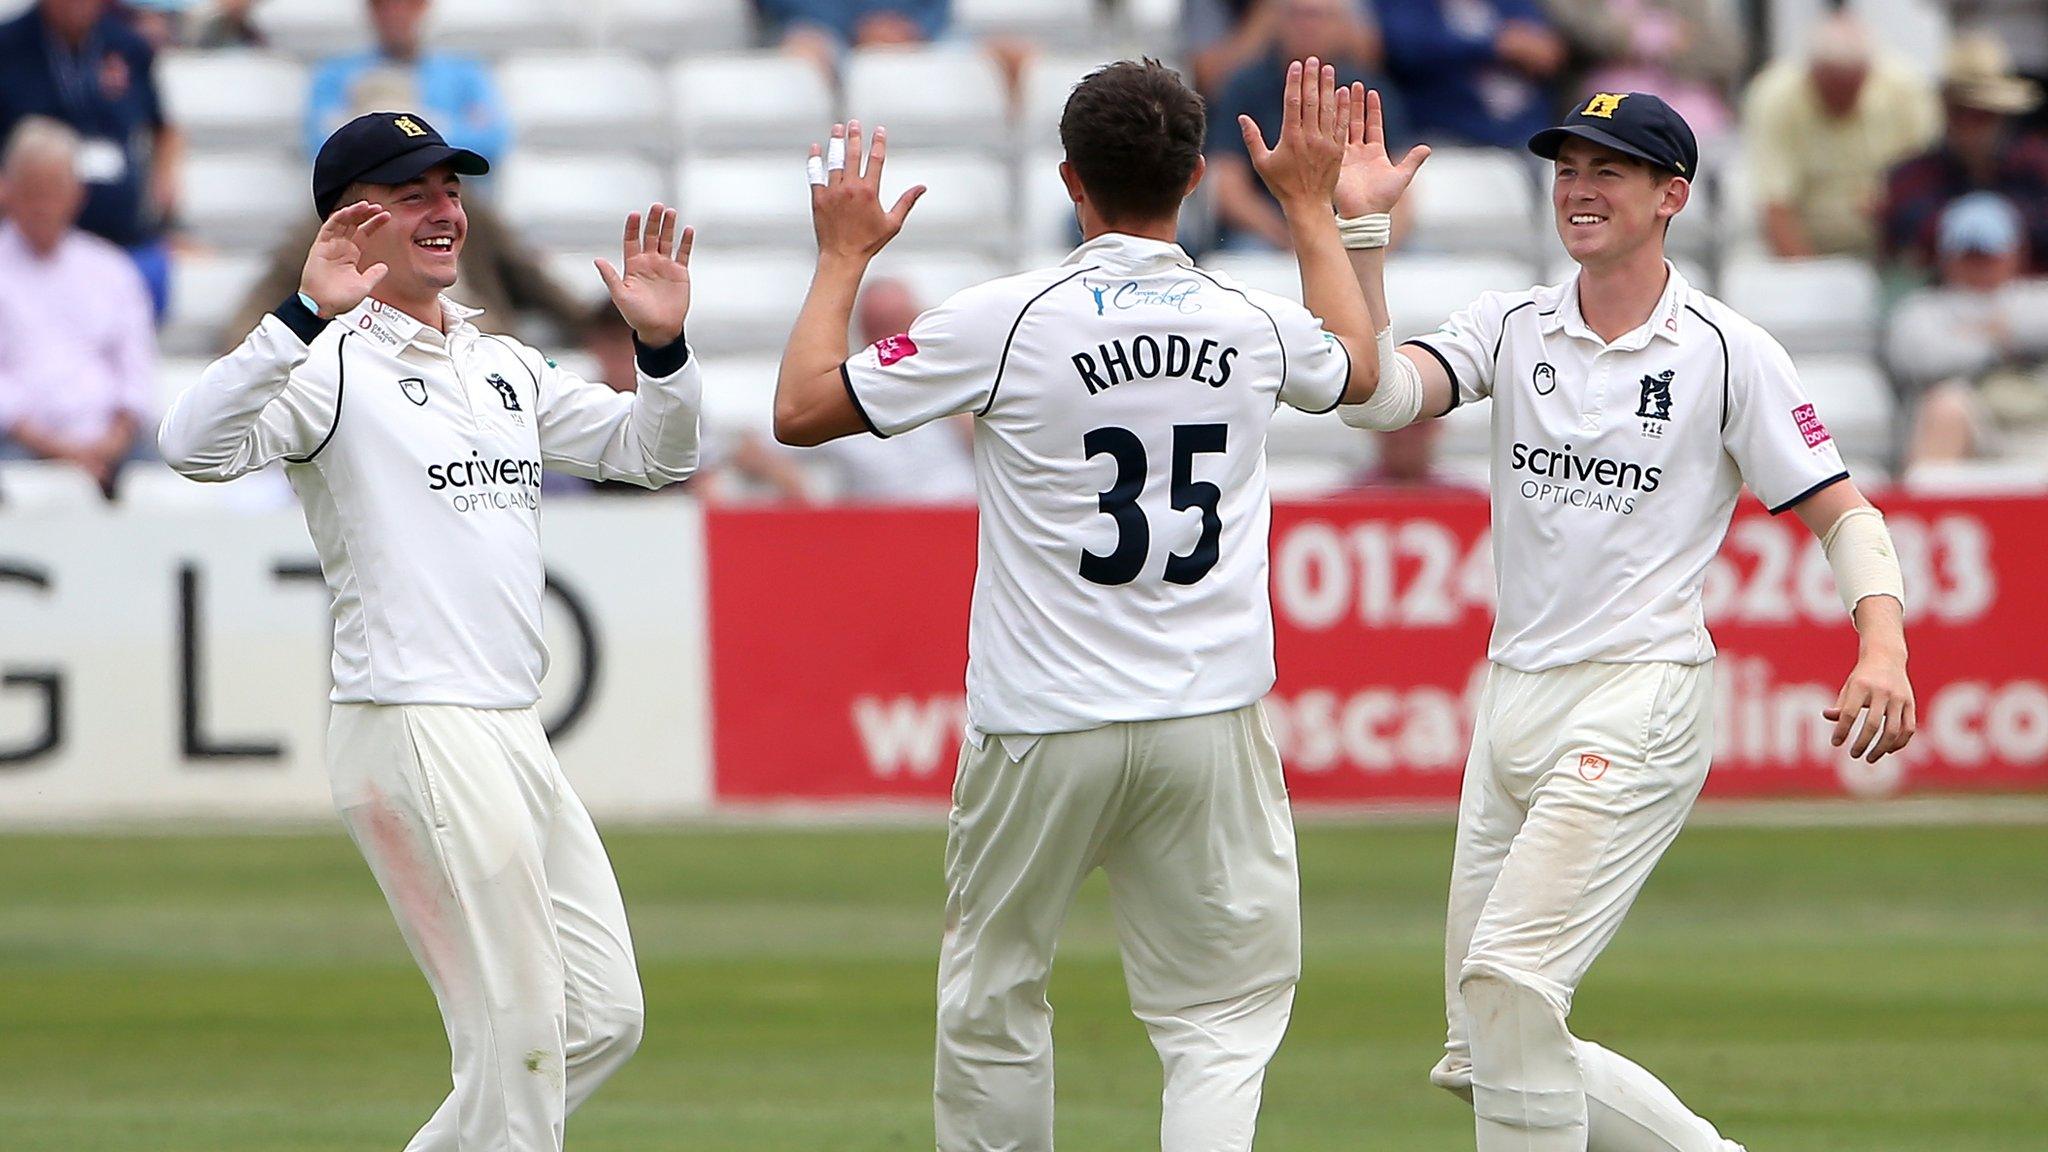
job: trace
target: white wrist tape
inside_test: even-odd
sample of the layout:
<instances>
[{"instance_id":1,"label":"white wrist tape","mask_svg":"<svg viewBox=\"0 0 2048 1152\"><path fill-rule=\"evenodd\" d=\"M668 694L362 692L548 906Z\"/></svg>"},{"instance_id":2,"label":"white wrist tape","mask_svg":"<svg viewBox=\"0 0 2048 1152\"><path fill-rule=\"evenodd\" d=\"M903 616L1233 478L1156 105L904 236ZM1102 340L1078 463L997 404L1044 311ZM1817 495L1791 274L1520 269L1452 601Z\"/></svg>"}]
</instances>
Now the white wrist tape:
<instances>
[{"instance_id":1,"label":"white wrist tape","mask_svg":"<svg viewBox=\"0 0 2048 1152\"><path fill-rule=\"evenodd\" d=\"M1340 418L1347 426L1382 431L1392 431L1413 423L1420 414L1423 402L1422 383L1418 369L1408 358L1398 353L1390 328L1379 331L1376 341L1379 370L1378 382L1370 398L1365 403L1343 406L1338 409Z\"/></svg>"},{"instance_id":2,"label":"white wrist tape","mask_svg":"<svg viewBox=\"0 0 2048 1152\"><path fill-rule=\"evenodd\" d=\"M1374 213L1356 217L1338 216L1336 220L1343 245L1346 249L1358 250L1388 247L1391 239L1392 217L1386 213Z\"/></svg>"},{"instance_id":3,"label":"white wrist tape","mask_svg":"<svg viewBox=\"0 0 2048 1152\"><path fill-rule=\"evenodd\" d=\"M1821 545L1833 571L1837 588L1845 606L1853 616L1857 602L1872 595L1890 595L1905 603L1902 572L1892 541L1881 514L1875 507L1864 506L1851 509L1840 516L1822 537Z\"/></svg>"}]
</instances>

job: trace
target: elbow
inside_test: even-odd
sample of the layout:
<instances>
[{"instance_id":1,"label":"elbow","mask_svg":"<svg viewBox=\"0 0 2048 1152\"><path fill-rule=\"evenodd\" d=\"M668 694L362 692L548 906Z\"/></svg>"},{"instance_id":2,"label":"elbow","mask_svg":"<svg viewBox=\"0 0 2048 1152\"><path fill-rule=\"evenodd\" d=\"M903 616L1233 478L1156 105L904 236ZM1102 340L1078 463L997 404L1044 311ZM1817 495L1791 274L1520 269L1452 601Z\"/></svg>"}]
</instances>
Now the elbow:
<instances>
[{"instance_id":1,"label":"elbow","mask_svg":"<svg viewBox=\"0 0 2048 1152\"><path fill-rule=\"evenodd\" d=\"M815 425L798 405L785 399L778 398L773 415L773 432L775 440L782 445L794 447L812 447L824 442Z\"/></svg>"}]
</instances>

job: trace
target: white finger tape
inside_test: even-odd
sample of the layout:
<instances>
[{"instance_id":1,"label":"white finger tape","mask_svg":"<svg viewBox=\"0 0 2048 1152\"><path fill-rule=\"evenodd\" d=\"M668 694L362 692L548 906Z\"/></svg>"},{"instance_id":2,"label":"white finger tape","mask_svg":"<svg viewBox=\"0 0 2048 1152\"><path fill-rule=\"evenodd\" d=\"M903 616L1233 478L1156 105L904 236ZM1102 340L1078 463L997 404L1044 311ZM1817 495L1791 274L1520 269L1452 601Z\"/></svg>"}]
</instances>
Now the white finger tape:
<instances>
[{"instance_id":1,"label":"white finger tape","mask_svg":"<svg viewBox=\"0 0 2048 1152\"><path fill-rule=\"evenodd\" d=\"M834 137L829 140L826 153L825 166L828 171L844 170L846 162L846 141L844 137Z\"/></svg>"},{"instance_id":2,"label":"white finger tape","mask_svg":"<svg viewBox=\"0 0 2048 1152\"><path fill-rule=\"evenodd\" d=\"M806 173L809 184L816 186L824 186L827 182L824 163L821 157L813 155L806 160Z\"/></svg>"}]
</instances>

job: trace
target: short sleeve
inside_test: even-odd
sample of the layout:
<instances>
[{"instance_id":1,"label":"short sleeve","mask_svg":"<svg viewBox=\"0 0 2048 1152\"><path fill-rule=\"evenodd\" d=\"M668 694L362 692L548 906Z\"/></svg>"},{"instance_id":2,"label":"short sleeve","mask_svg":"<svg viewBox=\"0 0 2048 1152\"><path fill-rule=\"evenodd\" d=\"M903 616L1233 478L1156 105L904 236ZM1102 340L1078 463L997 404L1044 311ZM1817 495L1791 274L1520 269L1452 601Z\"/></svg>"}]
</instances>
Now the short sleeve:
<instances>
[{"instance_id":1,"label":"short sleeve","mask_svg":"<svg viewBox=\"0 0 2048 1152\"><path fill-rule=\"evenodd\" d=\"M1351 359L1349 351L1337 337L1325 329L1318 318L1301 305L1284 298L1264 293L1247 293L1272 318L1281 342L1283 374L1278 398L1287 405L1313 414L1333 411L1341 401L1351 376Z\"/></svg>"},{"instance_id":2,"label":"short sleeve","mask_svg":"<svg viewBox=\"0 0 2048 1152\"><path fill-rule=\"evenodd\" d=\"M1838 448L1813 404L1805 397L1789 354L1769 335L1752 327L1747 333L1731 328L1729 335L1739 337L1730 350L1728 414L1723 430L1723 444L1747 483L1773 514L1784 512L1816 492L1848 477Z\"/></svg>"},{"instance_id":3,"label":"short sleeve","mask_svg":"<svg viewBox=\"0 0 2048 1152\"><path fill-rule=\"evenodd\" d=\"M1438 330L1408 340L1403 344L1416 346L1436 359L1448 374L1453 384L1451 406L1443 413L1428 413L1424 415L1441 417L1462 404L1490 397L1507 315L1528 304L1527 300L1511 304L1509 298L1497 293L1485 293L1468 307L1452 315Z\"/></svg>"},{"instance_id":4,"label":"short sleeve","mask_svg":"<svg viewBox=\"0 0 2048 1152\"><path fill-rule=\"evenodd\" d=\"M949 415L983 412L990 404L1009 333L1029 304L1013 292L996 290L1002 281L965 290L917 317L908 332L885 337L854 354L842 366L843 382L869 430L885 439Z\"/></svg>"}]
</instances>

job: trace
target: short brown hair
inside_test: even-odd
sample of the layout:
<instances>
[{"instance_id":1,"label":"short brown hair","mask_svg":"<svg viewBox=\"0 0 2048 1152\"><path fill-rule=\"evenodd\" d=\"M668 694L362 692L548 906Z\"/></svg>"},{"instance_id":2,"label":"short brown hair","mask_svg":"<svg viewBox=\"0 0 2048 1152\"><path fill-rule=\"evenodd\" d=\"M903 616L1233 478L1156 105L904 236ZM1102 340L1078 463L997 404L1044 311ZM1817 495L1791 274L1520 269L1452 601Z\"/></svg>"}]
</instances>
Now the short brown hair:
<instances>
[{"instance_id":1,"label":"short brown hair","mask_svg":"<svg viewBox=\"0 0 2048 1152\"><path fill-rule=\"evenodd\" d=\"M1177 210L1200 160L1206 121L1203 98L1184 83L1177 72L1152 58L1120 61L1091 72L1070 94L1061 117L1060 133L1067 160L1105 221L1171 216Z\"/></svg>"}]
</instances>

